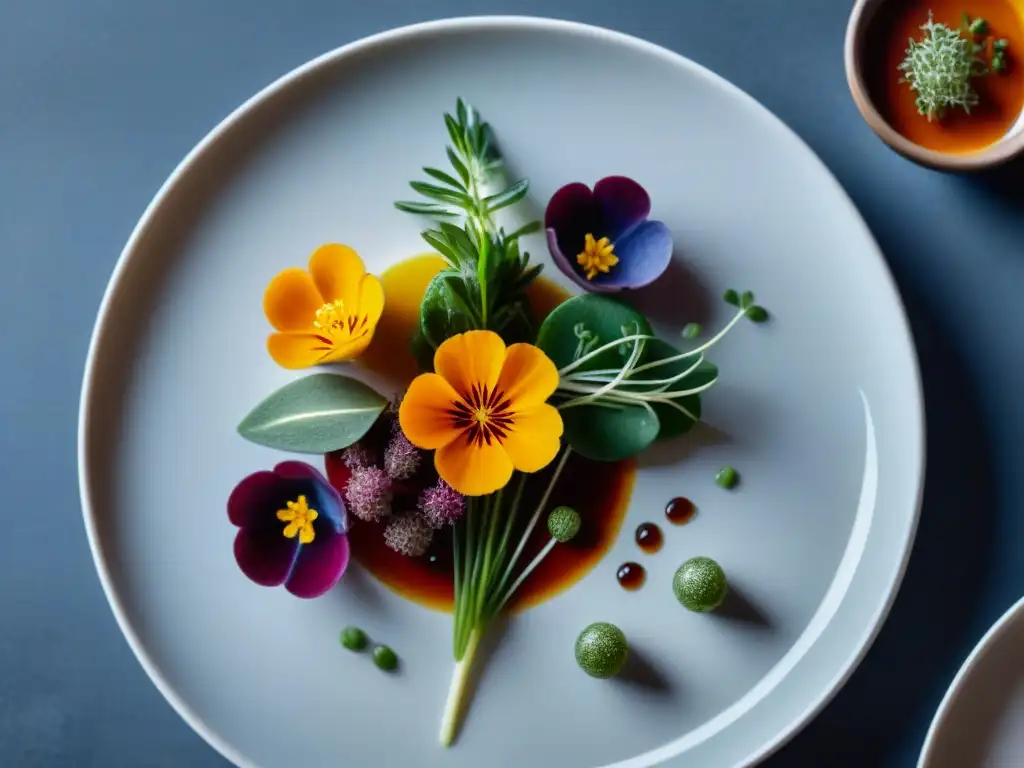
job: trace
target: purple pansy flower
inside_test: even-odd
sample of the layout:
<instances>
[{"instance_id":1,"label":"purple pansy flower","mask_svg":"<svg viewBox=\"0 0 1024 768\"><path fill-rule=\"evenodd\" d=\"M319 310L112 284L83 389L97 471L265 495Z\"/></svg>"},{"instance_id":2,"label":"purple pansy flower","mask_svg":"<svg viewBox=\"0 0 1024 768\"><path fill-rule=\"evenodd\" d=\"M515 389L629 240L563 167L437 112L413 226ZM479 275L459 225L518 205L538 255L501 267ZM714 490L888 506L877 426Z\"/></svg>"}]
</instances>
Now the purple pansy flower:
<instances>
[{"instance_id":1,"label":"purple pansy flower","mask_svg":"<svg viewBox=\"0 0 1024 768\"><path fill-rule=\"evenodd\" d=\"M349 561L348 526L347 512L341 496L320 472L308 464L296 461L287 461L278 464L272 471L260 471L245 477L234 489L227 503L228 519L240 528L234 543L235 558L243 573L254 582L263 586L285 586L288 591L300 598L313 598L324 594L339 581Z\"/></svg>"},{"instance_id":2,"label":"purple pansy flower","mask_svg":"<svg viewBox=\"0 0 1024 768\"><path fill-rule=\"evenodd\" d=\"M667 226L659 221L648 220L651 202L647 191L634 180L623 176L609 176L595 183L593 191L582 183L571 183L559 189L549 201L544 218L549 249L556 265L577 284L589 291L606 293L645 286L657 279L667 268L671 260L673 248L672 236Z\"/></svg>"}]
</instances>

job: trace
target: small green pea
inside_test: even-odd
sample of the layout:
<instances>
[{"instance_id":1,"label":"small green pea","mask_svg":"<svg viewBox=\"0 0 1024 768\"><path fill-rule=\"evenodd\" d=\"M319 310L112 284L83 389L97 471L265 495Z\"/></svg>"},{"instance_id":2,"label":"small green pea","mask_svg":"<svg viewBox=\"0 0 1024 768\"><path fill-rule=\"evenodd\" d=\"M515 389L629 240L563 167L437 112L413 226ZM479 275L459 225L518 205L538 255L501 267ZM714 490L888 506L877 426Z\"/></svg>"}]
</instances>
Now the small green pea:
<instances>
[{"instance_id":1,"label":"small green pea","mask_svg":"<svg viewBox=\"0 0 1024 768\"><path fill-rule=\"evenodd\" d=\"M1000 73L1006 71L1006 60L1002 54L998 54L993 57L991 64L992 70L997 73Z\"/></svg>"},{"instance_id":2,"label":"small green pea","mask_svg":"<svg viewBox=\"0 0 1024 768\"><path fill-rule=\"evenodd\" d=\"M738 472L731 466L727 465L718 471L715 476L715 483L721 487L726 489L730 489L734 487L738 480Z\"/></svg>"},{"instance_id":3,"label":"small green pea","mask_svg":"<svg viewBox=\"0 0 1024 768\"><path fill-rule=\"evenodd\" d=\"M365 649L368 643L368 637L364 631L354 626L349 626L342 630L340 638L341 644L347 649L353 651L361 651Z\"/></svg>"},{"instance_id":4,"label":"small green pea","mask_svg":"<svg viewBox=\"0 0 1024 768\"><path fill-rule=\"evenodd\" d=\"M702 326L698 323L689 323L682 329L682 337L689 339L693 339L699 336L702 331Z\"/></svg>"},{"instance_id":5,"label":"small green pea","mask_svg":"<svg viewBox=\"0 0 1024 768\"><path fill-rule=\"evenodd\" d=\"M993 42L993 49L998 52L1005 51L1009 46L1009 40L1005 39L999 39Z\"/></svg>"},{"instance_id":6,"label":"small green pea","mask_svg":"<svg viewBox=\"0 0 1024 768\"><path fill-rule=\"evenodd\" d=\"M394 651L387 646L379 645L375 647L373 654L373 660L377 667L385 671L392 671L396 669L398 665L398 658Z\"/></svg>"},{"instance_id":7,"label":"small green pea","mask_svg":"<svg viewBox=\"0 0 1024 768\"><path fill-rule=\"evenodd\" d=\"M723 294L723 300L728 304L735 306L739 306L740 302L740 298L738 294L735 290L731 289L727 289Z\"/></svg>"},{"instance_id":8,"label":"small green pea","mask_svg":"<svg viewBox=\"0 0 1024 768\"><path fill-rule=\"evenodd\" d=\"M717 562L707 557L694 557L682 564L675 573L673 579L673 591L678 601L687 609L694 612L707 612L716 609L723 601L728 591L727 579L723 570Z\"/></svg>"},{"instance_id":9,"label":"small green pea","mask_svg":"<svg viewBox=\"0 0 1024 768\"><path fill-rule=\"evenodd\" d=\"M756 323L762 323L768 320L768 311L759 305L753 305L746 309L746 314L747 318Z\"/></svg>"},{"instance_id":10,"label":"small green pea","mask_svg":"<svg viewBox=\"0 0 1024 768\"><path fill-rule=\"evenodd\" d=\"M547 524L548 530L551 536L560 543L566 543L577 535L581 526L581 517L576 510L568 506L559 506L552 510L549 516Z\"/></svg>"},{"instance_id":11,"label":"small green pea","mask_svg":"<svg viewBox=\"0 0 1024 768\"><path fill-rule=\"evenodd\" d=\"M978 35L982 35L986 33L988 28L988 25L986 20L980 17L978 17L971 22L969 28L971 34Z\"/></svg>"}]
</instances>

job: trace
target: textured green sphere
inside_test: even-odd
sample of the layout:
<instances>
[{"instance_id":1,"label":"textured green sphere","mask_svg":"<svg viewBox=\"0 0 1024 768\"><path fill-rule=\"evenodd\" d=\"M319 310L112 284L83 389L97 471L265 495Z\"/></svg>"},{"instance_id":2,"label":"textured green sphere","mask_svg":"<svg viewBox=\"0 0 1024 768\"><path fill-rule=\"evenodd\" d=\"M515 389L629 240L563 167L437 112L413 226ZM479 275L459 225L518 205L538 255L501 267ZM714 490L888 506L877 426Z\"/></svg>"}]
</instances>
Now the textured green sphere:
<instances>
[{"instance_id":1,"label":"textured green sphere","mask_svg":"<svg viewBox=\"0 0 1024 768\"><path fill-rule=\"evenodd\" d=\"M562 543L568 542L578 534L581 526L581 519L579 513L571 507L565 506L558 506L550 514L548 520L548 530L552 537Z\"/></svg>"},{"instance_id":2,"label":"textured green sphere","mask_svg":"<svg viewBox=\"0 0 1024 768\"><path fill-rule=\"evenodd\" d=\"M353 626L349 626L342 631L340 637L341 643L346 649L354 651L361 651L368 645L368 639L365 633L360 629Z\"/></svg>"},{"instance_id":3,"label":"textured green sphere","mask_svg":"<svg viewBox=\"0 0 1024 768\"><path fill-rule=\"evenodd\" d=\"M379 645L374 649L373 656L374 662L377 667L385 671L391 671L397 668L398 664L398 657L392 649L383 645Z\"/></svg>"},{"instance_id":4,"label":"textured green sphere","mask_svg":"<svg viewBox=\"0 0 1024 768\"><path fill-rule=\"evenodd\" d=\"M628 644L624 634L617 626L604 622L597 622L584 629L577 639L575 645L575 655L578 665L589 675L596 678L609 678L618 675L626 660L628 653Z\"/></svg>"},{"instance_id":5,"label":"textured green sphere","mask_svg":"<svg viewBox=\"0 0 1024 768\"><path fill-rule=\"evenodd\" d=\"M727 580L724 572L717 562L707 557L695 557L680 565L673 578L673 590L676 597L683 606L692 611L699 612L712 611L721 604L728 590Z\"/></svg>"}]
</instances>

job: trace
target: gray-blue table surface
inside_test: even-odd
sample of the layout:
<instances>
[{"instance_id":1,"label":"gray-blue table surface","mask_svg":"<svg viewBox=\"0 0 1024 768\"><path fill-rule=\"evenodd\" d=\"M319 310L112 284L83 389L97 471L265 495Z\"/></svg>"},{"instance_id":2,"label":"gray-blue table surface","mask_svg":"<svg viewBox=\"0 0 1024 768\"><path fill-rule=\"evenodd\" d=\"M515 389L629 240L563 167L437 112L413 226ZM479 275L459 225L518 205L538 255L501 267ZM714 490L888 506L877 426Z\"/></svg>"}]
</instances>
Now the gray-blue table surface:
<instances>
[{"instance_id":1,"label":"gray-blue table surface","mask_svg":"<svg viewBox=\"0 0 1024 768\"><path fill-rule=\"evenodd\" d=\"M928 416L928 473L922 519L909 570L891 615L863 664L825 712L768 763L772 766L913 766L932 713L960 663L988 626L1024 591L1024 344L1024 174L1016 169L985 179L943 176L914 166L884 148L859 117L844 82L842 43L849 4L838 0L519 0L304 0L8 0L0 4L0 356L0 489L0 766L7 768L225 767L226 763L181 721L150 683L116 628L93 569L80 516L75 449L79 391L88 339L105 284L130 231L159 186L189 149L237 105L277 77L327 50L377 31L430 18L491 13L537 14L585 21L644 37L702 63L751 93L797 131L828 164L854 199L882 246L908 306L922 364ZM795 234L813 222L792 221Z\"/></svg>"}]
</instances>

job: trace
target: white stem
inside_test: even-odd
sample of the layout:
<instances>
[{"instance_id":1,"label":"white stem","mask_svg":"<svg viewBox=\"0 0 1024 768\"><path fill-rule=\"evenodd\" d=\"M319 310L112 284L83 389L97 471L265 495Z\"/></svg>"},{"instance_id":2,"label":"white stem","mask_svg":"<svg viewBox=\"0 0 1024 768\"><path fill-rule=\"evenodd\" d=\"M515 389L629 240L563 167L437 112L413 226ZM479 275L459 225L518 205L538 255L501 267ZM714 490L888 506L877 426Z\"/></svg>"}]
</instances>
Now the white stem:
<instances>
[{"instance_id":1,"label":"white stem","mask_svg":"<svg viewBox=\"0 0 1024 768\"><path fill-rule=\"evenodd\" d=\"M621 344L639 340L651 340L657 338L652 336L644 334L635 334L637 335L626 336L604 345L582 357L570 364L559 370L560 377L574 370L581 365L600 354L621 345Z\"/></svg>"},{"instance_id":2,"label":"white stem","mask_svg":"<svg viewBox=\"0 0 1024 768\"><path fill-rule=\"evenodd\" d=\"M445 708L442 717L440 732L440 742L442 746L449 747L455 740L461 720L464 699L468 684L472 665L480 640L480 629L474 629L470 635L466 649L462 659L456 662Z\"/></svg>"}]
</instances>

